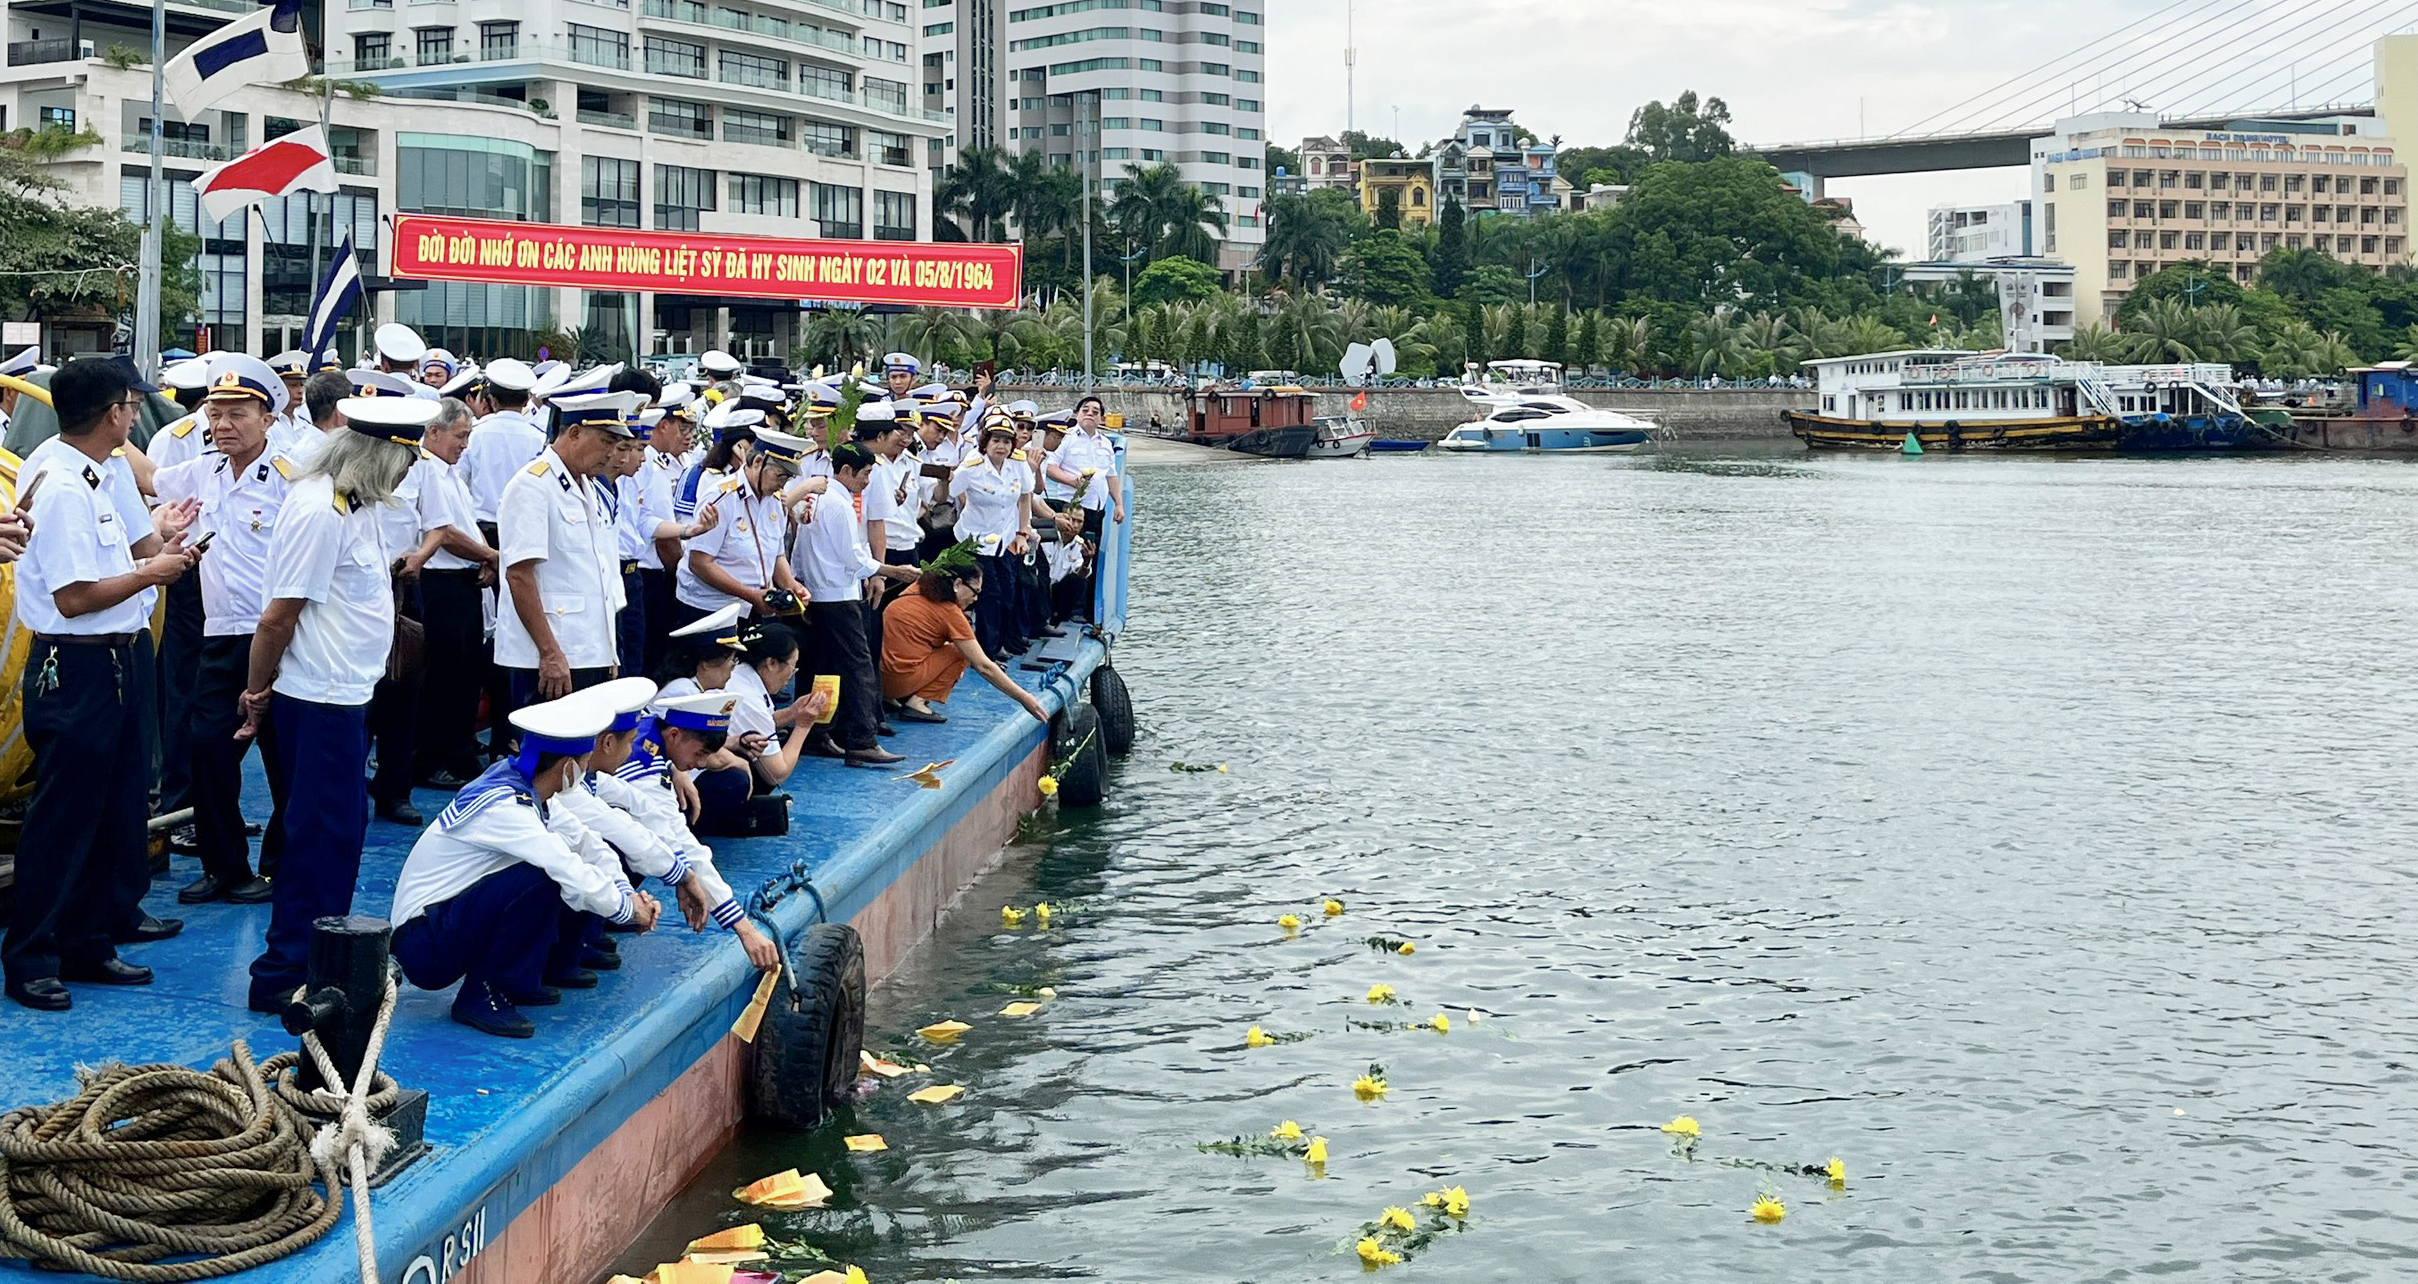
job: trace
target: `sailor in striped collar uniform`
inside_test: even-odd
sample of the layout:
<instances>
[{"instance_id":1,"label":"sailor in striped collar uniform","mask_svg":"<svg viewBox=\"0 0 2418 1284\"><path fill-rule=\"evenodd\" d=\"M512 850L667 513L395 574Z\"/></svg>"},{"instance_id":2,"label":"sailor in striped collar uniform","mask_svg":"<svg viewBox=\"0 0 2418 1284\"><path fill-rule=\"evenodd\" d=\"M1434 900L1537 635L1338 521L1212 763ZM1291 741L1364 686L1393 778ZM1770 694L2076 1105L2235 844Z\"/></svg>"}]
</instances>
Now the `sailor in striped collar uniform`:
<instances>
[{"instance_id":1,"label":"sailor in striped collar uniform","mask_svg":"<svg viewBox=\"0 0 2418 1284\"><path fill-rule=\"evenodd\" d=\"M536 1030L518 1006L560 1002L543 978L564 908L650 929L661 911L658 902L609 874L561 836L554 802L578 786L586 758L611 716L593 699L571 698L531 705L510 715L521 736L517 756L499 761L461 791L416 842L398 877L390 919L395 925L393 955L413 985L436 991L460 982L452 1018L481 1031L505 1037L530 1038Z\"/></svg>"}]
</instances>

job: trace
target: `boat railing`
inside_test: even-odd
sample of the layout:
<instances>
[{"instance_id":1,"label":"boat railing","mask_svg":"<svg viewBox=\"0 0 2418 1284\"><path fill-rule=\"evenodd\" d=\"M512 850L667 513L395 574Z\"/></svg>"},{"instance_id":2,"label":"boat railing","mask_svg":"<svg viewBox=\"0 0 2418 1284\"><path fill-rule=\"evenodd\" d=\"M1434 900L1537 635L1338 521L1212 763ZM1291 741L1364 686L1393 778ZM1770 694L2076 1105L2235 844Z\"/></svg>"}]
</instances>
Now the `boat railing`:
<instances>
[{"instance_id":1,"label":"boat railing","mask_svg":"<svg viewBox=\"0 0 2418 1284\"><path fill-rule=\"evenodd\" d=\"M2091 363L2042 361L2014 362L1910 364L1904 368L1901 382L1976 383L2059 383L2085 377L2096 368Z\"/></svg>"},{"instance_id":2,"label":"boat railing","mask_svg":"<svg viewBox=\"0 0 2418 1284\"><path fill-rule=\"evenodd\" d=\"M2119 413L2118 404L2111 390L2095 370L2081 373L2075 382L2080 400L2084 406L2100 415L2113 417Z\"/></svg>"}]
</instances>

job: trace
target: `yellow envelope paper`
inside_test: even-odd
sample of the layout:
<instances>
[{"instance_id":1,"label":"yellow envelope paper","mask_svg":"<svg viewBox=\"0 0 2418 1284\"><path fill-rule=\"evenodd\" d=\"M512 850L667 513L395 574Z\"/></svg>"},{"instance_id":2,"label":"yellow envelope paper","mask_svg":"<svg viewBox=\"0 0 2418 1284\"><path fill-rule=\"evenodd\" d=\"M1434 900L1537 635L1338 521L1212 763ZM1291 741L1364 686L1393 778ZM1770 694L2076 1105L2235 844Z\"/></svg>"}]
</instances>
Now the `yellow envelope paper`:
<instances>
[{"instance_id":1,"label":"yellow envelope paper","mask_svg":"<svg viewBox=\"0 0 2418 1284\"><path fill-rule=\"evenodd\" d=\"M734 1023L731 1032L744 1043L752 1043L767 1011L780 977L779 970L764 972L749 1003Z\"/></svg>"},{"instance_id":2,"label":"yellow envelope paper","mask_svg":"<svg viewBox=\"0 0 2418 1284\"><path fill-rule=\"evenodd\" d=\"M970 1025L952 1020L947 1020L922 1027L918 1032L921 1036L934 1043L945 1043L954 1041L959 1035L971 1029Z\"/></svg>"},{"instance_id":3,"label":"yellow envelope paper","mask_svg":"<svg viewBox=\"0 0 2418 1284\"><path fill-rule=\"evenodd\" d=\"M908 1100L924 1104L943 1104L961 1094L964 1090L963 1086L949 1085L937 1085L909 1094Z\"/></svg>"},{"instance_id":4,"label":"yellow envelope paper","mask_svg":"<svg viewBox=\"0 0 2418 1284\"><path fill-rule=\"evenodd\" d=\"M798 1284L867 1284L866 1275L859 1269L851 1265L845 1273L834 1271L823 1271L804 1278Z\"/></svg>"},{"instance_id":5,"label":"yellow envelope paper","mask_svg":"<svg viewBox=\"0 0 2418 1284\"><path fill-rule=\"evenodd\" d=\"M923 788L934 789L941 788L943 783L938 773L941 768L951 765L954 759L928 763L923 767L909 774L904 778L914 782Z\"/></svg>"},{"instance_id":6,"label":"yellow envelope paper","mask_svg":"<svg viewBox=\"0 0 2418 1284\"><path fill-rule=\"evenodd\" d=\"M728 1284L734 1271L730 1265L698 1262L679 1262L660 1265L653 1274L659 1284Z\"/></svg>"},{"instance_id":7,"label":"yellow envelope paper","mask_svg":"<svg viewBox=\"0 0 2418 1284\"><path fill-rule=\"evenodd\" d=\"M687 1247L687 1253L692 1255L708 1251L761 1248L767 1240L761 1224L749 1223L694 1240Z\"/></svg>"},{"instance_id":8,"label":"yellow envelope paper","mask_svg":"<svg viewBox=\"0 0 2418 1284\"><path fill-rule=\"evenodd\" d=\"M844 1143L847 1149L853 1152L866 1153L884 1151L888 1148L883 1138L877 1134L846 1136Z\"/></svg>"},{"instance_id":9,"label":"yellow envelope paper","mask_svg":"<svg viewBox=\"0 0 2418 1284\"><path fill-rule=\"evenodd\" d=\"M747 1204L778 1209L816 1208L824 1206L833 1193L818 1175L802 1175L794 1168L763 1179L735 1192L734 1197Z\"/></svg>"},{"instance_id":10,"label":"yellow envelope paper","mask_svg":"<svg viewBox=\"0 0 2418 1284\"><path fill-rule=\"evenodd\" d=\"M878 1057L868 1051L860 1050L860 1067L865 1072L885 1078L893 1078L909 1073L908 1067Z\"/></svg>"},{"instance_id":11,"label":"yellow envelope paper","mask_svg":"<svg viewBox=\"0 0 2418 1284\"><path fill-rule=\"evenodd\" d=\"M823 713L816 721L816 725L828 725L836 715L842 678L837 674L816 675L813 682L813 690L824 694L828 699Z\"/></svg>"},{"instance_id":12,"label":"yellow envelope paper","mask_svg":"<svg viewBox=\"0 0 2418 1284\"><path fill-rule=\"evenodd\" d=\"M725 1250L691 1251L684 1258L684 1264L694 1264L733 1266L769 1260L769 1254L759 1249L729 1249Z\"/></svg>"},{"instance_id":13,"label":"yellow envelope paper","mask_svg":"<svg viewBox=\"0 0 2418 1284\"><path fill-rule=\"evenodd\" d=\"M1002 1009L999 1015L1003 1017L1018 1018L1028 1017L1038 1012L1043 1005L1038 1002L1014 1002Z\"/></svg>"}]
</instances>

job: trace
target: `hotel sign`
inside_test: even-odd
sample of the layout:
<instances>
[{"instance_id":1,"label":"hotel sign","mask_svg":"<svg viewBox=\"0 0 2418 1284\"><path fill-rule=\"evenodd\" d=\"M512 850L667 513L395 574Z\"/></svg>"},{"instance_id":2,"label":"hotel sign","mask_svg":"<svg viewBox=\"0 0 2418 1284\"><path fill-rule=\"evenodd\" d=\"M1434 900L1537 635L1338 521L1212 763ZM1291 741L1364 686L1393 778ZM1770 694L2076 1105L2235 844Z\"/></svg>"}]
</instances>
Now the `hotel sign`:
<instances>
[{"instance_id":1,"label":"hotel sign","mask_svg":"<svg viewBox=\"0 0 2418 1284\"><path fill-rule=\"evenodd\" d=\"M2202 141L2263 146L2285 145L2293 142L2293 136L2280 134L2221 133L2214 132L2204 134Z\"/></svg>"},{"instance_id":2,"label":"hotel sign","mask_svg":"<svg viewBox=\"0 0 2418 1284\"><path fill-rule=\"evenodd\" d=\"M396 277L617 291L653 291L736 297L1000 309L1014 308L1020 295L1021 245L800 239L703 233L624 230L405 214L394 217L392 274Z\"/></svg>"}]
</instances>

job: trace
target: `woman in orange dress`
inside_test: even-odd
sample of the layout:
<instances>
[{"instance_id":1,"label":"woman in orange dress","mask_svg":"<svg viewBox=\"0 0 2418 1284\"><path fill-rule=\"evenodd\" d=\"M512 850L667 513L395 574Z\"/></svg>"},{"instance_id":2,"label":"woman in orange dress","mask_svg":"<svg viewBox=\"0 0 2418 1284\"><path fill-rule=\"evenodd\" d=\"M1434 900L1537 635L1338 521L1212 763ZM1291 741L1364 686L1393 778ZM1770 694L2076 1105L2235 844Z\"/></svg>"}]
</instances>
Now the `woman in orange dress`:
<instances>
[{"instance_id":1,"label":"woman in orange dress","mask_svg":"<svg viewBox=\"0 0 2418 1284\"><path fill-rule=\"evenodd\" d=\"M881 670L884 698L896 702L896 715L906 721L938 723L948 719L931 705L945 702L968 666L1038 720L1047 721L1047 713L1035 695L1017 685L979 645L967 612L981 595L982 575L969 540L948 549L925 565L913 589L898 596L883 610Z\"/></svg>"}]
</instances>

